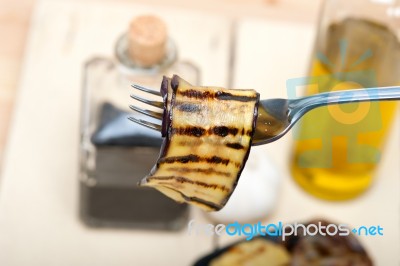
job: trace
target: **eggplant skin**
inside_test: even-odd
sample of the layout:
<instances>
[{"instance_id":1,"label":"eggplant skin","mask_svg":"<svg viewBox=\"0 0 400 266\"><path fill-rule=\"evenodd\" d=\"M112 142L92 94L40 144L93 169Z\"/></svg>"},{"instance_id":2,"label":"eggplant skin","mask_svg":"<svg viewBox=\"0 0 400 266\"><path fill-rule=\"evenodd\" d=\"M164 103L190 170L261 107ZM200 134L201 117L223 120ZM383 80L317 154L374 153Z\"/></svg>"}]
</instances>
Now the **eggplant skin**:
<instances>
[{"instance_id":1,"label":"eggplant skin","mask_svg":"<svg viewBox=\"0 0 400 266\"><path fill-rule=\"evenodd\" d=\"M143 186L154 187L169 197L179 202L184 202L195 205L207 211L217 211L223 208L236 186L249 154L258 114L259 94L253 90L234 90L215 87L199 87L193 86L175 74L172 79L164 78L161 90L164 101L164 116L162 128L162 134L164 138L158 161L149 174L138 185Z\"/></svg>"}]
</instances>

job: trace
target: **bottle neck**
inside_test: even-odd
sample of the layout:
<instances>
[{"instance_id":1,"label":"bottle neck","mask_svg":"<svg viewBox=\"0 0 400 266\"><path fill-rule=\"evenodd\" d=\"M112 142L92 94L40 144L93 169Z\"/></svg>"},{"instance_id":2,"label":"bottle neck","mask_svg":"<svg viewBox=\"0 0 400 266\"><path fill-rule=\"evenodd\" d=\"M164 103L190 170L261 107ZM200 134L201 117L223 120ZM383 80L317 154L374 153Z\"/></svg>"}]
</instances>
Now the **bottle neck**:
<instances>
[{"instance_id":1,"label":"bottle neck","mask_svg":"<svg viewBox=\"0 0 400 266\"><path fill-rule=\"evenodd\" d=\"M332 22L333 21L338 22L350 17L364 19L372 21L388 26L392 26L394 19L398 19L399 14L395 14L394 10L398 9L400 2L400 0L350 0L352 1L344 0L325 0L321 10L320 16L321 20L320 23L327 20Z\"/></svg>"},{"instance_id":2,"label":"bottle neck","mask_svg":"<svg viewBox=\"0 0 400 266\"><path fill-rule=\"evenodd\" d=\"M115 54L118 64L122 71L129 74L152 75L159 73L168 68L177 61L177 49L175 44L172 39L168 38L166 45L166 52L164 58L158 62L152 65L148 66L143 66L133 60L129 55L128 47L129 45L129 40L127 34L123 34L117 41L115 48Z\"/></svg>"}]
</instances>

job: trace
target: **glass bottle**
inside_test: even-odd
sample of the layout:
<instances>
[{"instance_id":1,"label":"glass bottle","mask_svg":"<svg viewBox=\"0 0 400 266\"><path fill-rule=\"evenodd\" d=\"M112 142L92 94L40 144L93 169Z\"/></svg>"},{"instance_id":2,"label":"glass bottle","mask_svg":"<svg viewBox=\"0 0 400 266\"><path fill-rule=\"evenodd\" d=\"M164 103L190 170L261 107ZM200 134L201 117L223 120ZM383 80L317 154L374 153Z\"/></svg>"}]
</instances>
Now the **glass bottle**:
<instances>
[{"instance_id":1,"label":"glass bottle","mask_svg":"<svg viewBox=\"0 0 400 266\"><path fill-rule=\"evenodd\" d=\"M368 102L324 107L309 113L302 119L296 129L291 169L295 181L309 193L320 198L331 200L343 200L355 197L369 188L373 180L373 175L383 151L383 146L395 112L396 102ZM397 1L387 0L326 0L322 6L314 50L311 60L309 76L305 79L295 79L288 82L289 87L304 86L308 95L327 91L398 85L400 80L400 44L398 39L399 19L399 6Z\"/></svg>"},{"instance_id":2,"label":"glass bottle","mask_svg":"<svg viewBox=\"0 0 400 266\"><path fill-rule=\"evenodd\" d=\"M188 216L188 206L176 203L155 190L137 187L138 181L148 174L158 157L161 144L161 134L136 124L128 120L128 116L140 116L129 109L129 105L141 105L129 97L133 93L144 98L149 98L148 94L141 95L130 86L134 83L156 89L160 87L163 75L170 76L177 74L198 85L199 73L197 67L190 63L177 60L177 49L172 39L168 38L165 25L159 18L152 16L141 16L134 19L130 25L129 31L117 40L115 48L115 58L95 57L87 61L84 71L83 94L81 117L80 170L80 213L83 220L90 226L107 226L166 229L174 230L183 227Z\"/></svg>"}]
</instances>

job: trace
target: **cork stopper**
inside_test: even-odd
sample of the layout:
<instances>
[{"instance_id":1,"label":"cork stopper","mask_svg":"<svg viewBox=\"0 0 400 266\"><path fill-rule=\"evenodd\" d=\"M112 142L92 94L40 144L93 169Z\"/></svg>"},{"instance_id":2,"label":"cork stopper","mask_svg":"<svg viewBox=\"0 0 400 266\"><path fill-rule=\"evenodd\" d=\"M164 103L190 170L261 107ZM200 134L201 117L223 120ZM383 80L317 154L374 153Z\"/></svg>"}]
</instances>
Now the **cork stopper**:
<instances>
[{"instance_id":1,"label":"cork stopper","mask_svg":"<svg viewBox=\"0 0 400 266\"><path fill-rule=\"evenodd\" d=\"M148 67L158 63L165 57L166 52L167 30L165 23L162 20L155 16L149 15L143 15L133 19L130 25L128 35L128 53L131 59L131 60L144 67Z\"/></svg>"}]
</instances>

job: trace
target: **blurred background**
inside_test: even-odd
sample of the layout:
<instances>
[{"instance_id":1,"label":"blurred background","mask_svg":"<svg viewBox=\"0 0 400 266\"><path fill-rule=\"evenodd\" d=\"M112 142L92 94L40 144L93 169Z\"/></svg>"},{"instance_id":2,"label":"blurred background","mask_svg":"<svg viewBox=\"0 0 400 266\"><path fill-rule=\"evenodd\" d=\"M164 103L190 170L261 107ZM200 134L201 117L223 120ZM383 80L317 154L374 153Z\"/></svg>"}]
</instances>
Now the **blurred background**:
<instances>
[{"instance_id":1,"label":"blurred background","mask_svg":"<svg viewBox=\"0 0 400 266\"><path fill-rule=\"evenodd\" d=\"M30 27L32 22L31 19L38 1L30 0L21 0L15 1L1 0L1 32L5 37L0 46L1 52L1 70L0 75L1 89L0 106L1 110L0 150L1 158L3 157L6 141L8 129L16 95L19 77L22 66L25 49ZM291 20L296 21L305 21L312 22L317 19L318 9L321 1L236 1L224 1L216 3L212 1L117 1L122 3L129 2L140 3L150 5L185 8L218 14L228 17L232 16L237 17L247 16L263 18L274 18ZM106 1L98 1L101 3Z\"/></svg>"},{"instance_id":2,"label":"blurred background","mask_svg":"<svg viewBox=\"0 0 400 266\"><path fill-rule=\"evenodd\" d=\"M373 125L379 124L379 131L364 125L369 130L359 139L349 137L348 143L370 144L378 150L380 161L373 151L361 150L348 158L372 160L353 168L340 162L348 150L358 150L356 145L340 150L347 139L335 138L337 127L326 122L329 109L312 117L279 141L260 147L254 147L238 188L224 212L209 214L188 206L176 204L155 191L143 191L134 186L151 168L157 157L161 138L150 131L143 130L126 119L132 112L128 107L132 102L130 84L137 83L158 89L162 75L178 74L196 84L238 88L252 88L261 93L261 98L285 98L331 90L337 84L347 83L342 89L354 88L354 81L362 87L398 85L398 51L399 9L397 1L356 0L353 5L343 1L302 0L190 0L125 0L121 1L15 0L0 0L0 165L0 265L192 265L201 257L242 238L225 236L218 238L205 235L187 235L188 220L204 223L254 222L277 223L307 222L313 219L359 226L383 226L384 236L359 236L358 240L376 265L399 265L400 221L399 112L394 105L376 105L382 116L369 118ZM131 20L141 15L154 15L161 19L167 29L165 60L145 67L129 50L136 43ZM329 145L337 148L333 159L335 171L328 173L316 171L303 172L296 162L318 161L329 156L325 152L298 158L298 154L315 144L307 142L310 128L321 133L316 139L329 135ZM303 81L308 75L326 77L321 81ZM342 63L345 54L353 63L362 58L359 64ZM370 25L370 19L385 28ZM354 22L353 17L367 19ZM347 112L354 112L354 107L349 106ZM363 62L374 57L373 63ZM320 84L316 91L313 84Z\"/></svg>"}]
</instances>

